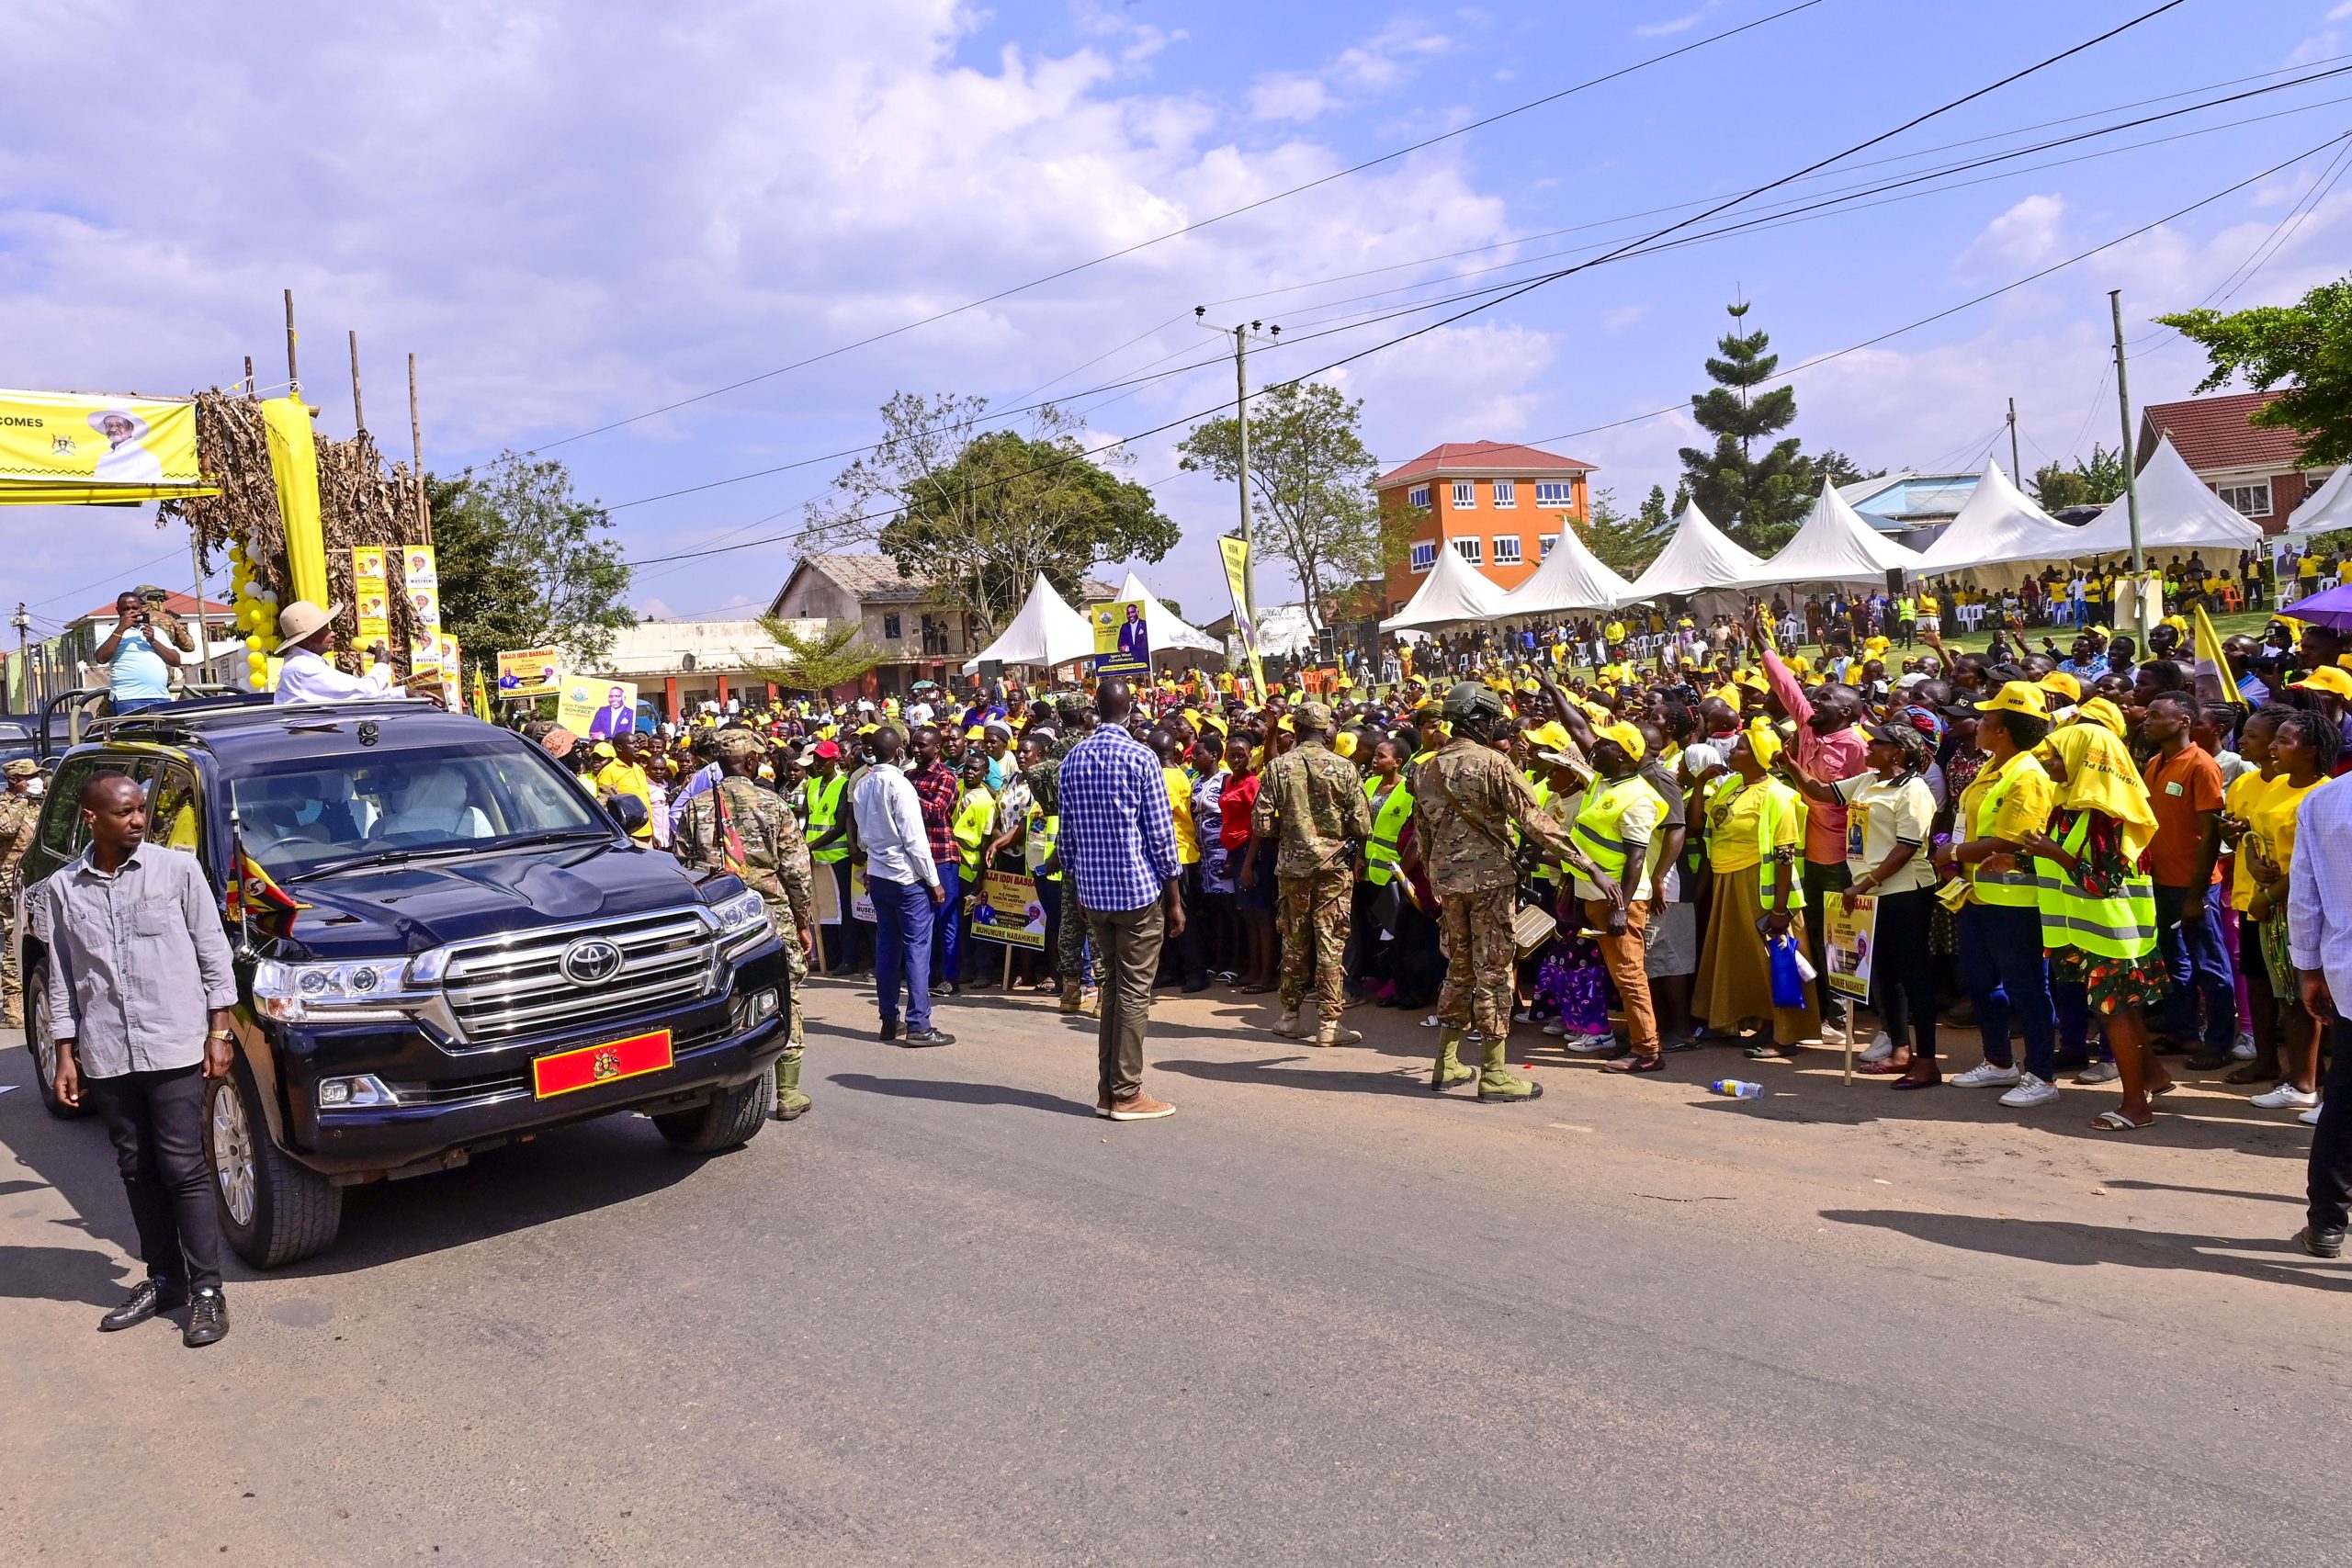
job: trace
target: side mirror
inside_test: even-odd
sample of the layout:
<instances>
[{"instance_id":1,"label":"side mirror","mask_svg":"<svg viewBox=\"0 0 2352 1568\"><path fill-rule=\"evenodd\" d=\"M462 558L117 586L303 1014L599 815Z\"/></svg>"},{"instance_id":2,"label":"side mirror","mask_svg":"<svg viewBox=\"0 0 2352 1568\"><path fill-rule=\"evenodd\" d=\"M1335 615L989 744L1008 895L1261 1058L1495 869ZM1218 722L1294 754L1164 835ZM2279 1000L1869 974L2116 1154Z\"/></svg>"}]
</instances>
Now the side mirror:
<instances>
[{"instance_id":1,"label":"side mirror","mask_svg":"<svg viewBox=\"0 0 2352 1568\"><path fill-rule=\"evenodd\" d=\"M645 803L634 795L623 795L615 797L610 806L610 813L622 829L633 837L648 827L650 818Z\"/></svg>"}]
</instances>

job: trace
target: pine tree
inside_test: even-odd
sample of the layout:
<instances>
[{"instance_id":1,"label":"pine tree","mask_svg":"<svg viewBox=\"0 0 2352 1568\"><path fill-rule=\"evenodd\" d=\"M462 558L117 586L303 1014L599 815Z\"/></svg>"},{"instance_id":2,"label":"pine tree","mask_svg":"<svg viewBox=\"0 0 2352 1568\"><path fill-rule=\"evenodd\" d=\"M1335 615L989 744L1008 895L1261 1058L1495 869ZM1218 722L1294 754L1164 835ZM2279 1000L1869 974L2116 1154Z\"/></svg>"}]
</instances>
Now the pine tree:
<instances>
[{"instance_id":1,"label":"pine tree","mask_svg":"<svg viewBox=\"0 0 2352 1568\"><path fill-rule=\"evenodd\" d=\"M1779 356L1769 353L1770 338L1762 330L1743 333L1736 327L1752 307L1744 301L1726 308L1736 327L1717 341L1721 357L1709 357L1704 367L1716 387L1691 399L1694 421L1716 438L1713 448L1680 448L1689 496L1738 542L1762 556L1776 550L1792 536L1817 486L1800 457L1797 437L1771 439L1793 422L1797 411L1792 387L1758 391L1776 373ZM1758 453L1758 443L1771 442Z\"/></svg>"},{"instance_id":2,"label":"pine tree","mask_svg":"<svg viewBox=\"0 0 2352 1568\"><path fill-rule=\"evenodd\" d=\"M1655 484L1639 509L1638 521L1644 530L1655 535L1662 540L1670 534L1673 517L1679 513L1679 508L1669 512L1662 485Z\"/></svg>"}]
</instances>

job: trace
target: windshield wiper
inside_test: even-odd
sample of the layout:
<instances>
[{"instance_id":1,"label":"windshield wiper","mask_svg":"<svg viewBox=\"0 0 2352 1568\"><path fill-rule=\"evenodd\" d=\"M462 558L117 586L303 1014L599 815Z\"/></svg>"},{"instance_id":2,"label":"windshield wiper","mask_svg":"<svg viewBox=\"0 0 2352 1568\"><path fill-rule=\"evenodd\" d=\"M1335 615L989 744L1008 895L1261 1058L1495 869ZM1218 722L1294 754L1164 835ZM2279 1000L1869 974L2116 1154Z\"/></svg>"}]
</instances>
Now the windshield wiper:
<instances>
[{"instance_id":1,"label":"windshield wiper","mask_svg":"<svg viewBox=\"0 0 2352 1568\"><path fill-rule=\"evenodd\" d=\"M281 885L293 884L362 867L401 863L427 857L466 852L478 847L470 842L430 846L390 847L328 861L280 879Z\"/></svg>"},{"instance_id":2,"label":"windshield wiper","mask_svg":"<svg viewBox=\"0 0 2352 1568\"><path fill-rule=\"evenodd\" d=\"M567 841L591 842L609 842L612 837L608 831L593 828L571 828L542 830L483 841L481 848L498 850L538 844Z\"/></svg>"}]
</instances>

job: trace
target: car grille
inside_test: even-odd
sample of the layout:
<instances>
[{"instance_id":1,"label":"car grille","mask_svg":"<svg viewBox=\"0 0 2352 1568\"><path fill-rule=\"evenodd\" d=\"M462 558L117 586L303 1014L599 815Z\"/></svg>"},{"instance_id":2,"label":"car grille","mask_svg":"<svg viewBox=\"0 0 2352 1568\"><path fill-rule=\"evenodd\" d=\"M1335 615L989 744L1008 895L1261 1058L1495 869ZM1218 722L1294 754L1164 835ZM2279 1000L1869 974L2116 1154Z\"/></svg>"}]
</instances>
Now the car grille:
<instances>
[{"instance_id":1,"label":"car grille","mask_svg":"<svg viewBox=\"0 0 2352 1568\"><path fill-rule=\"evenodd\" d=\"M466 1045L481 1046L559 1028L567 1032L661 1005L694 1000L710 994L718 979L718 938L711 922L694 911L679 910L564 930L559 933L522 933L514 941L464 944L454 948L443 979L447 1000ZM617 945L624 960L612 978L586 987L564 975L560 961L573 942L597 937Z\"/></svg>"}]
</instances>

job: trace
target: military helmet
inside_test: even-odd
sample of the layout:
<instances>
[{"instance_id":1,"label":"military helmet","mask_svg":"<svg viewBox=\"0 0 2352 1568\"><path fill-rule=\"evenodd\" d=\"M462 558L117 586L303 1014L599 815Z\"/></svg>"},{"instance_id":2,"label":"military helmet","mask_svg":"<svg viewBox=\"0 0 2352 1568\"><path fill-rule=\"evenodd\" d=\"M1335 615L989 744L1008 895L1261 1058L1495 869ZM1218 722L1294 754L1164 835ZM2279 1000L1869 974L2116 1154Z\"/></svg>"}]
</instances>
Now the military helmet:
<instances>
[{"instance_id":1,"label":"military helmet","mask_svg":"<svg viewBox=\"0 0 2352 1568\"><path fill-rule=\"evenodd\" d=\"M1484 684L1474 681L1461 681L1450 687L1442 705L1442 713L1446 719L1455 721L1483 717L1501 717L1507 710L1500 696Z\"/></svg>"}]
</instances>

